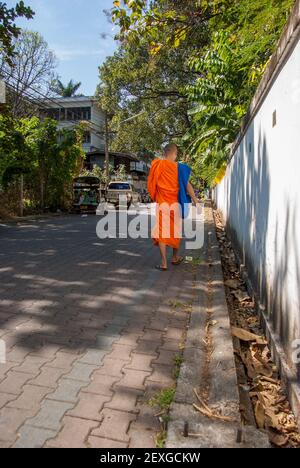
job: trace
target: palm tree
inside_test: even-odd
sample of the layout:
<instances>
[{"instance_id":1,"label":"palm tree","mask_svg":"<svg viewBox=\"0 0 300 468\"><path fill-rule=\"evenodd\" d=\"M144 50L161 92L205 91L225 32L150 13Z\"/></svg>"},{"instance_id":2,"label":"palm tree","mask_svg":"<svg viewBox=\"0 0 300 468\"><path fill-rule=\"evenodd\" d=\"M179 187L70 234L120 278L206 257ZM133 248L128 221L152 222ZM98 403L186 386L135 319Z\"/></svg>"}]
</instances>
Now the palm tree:
<instances>
[{"instance_id":1,"label":"palm tree","mask_svg":"<svg viewBox=\"0 0 300 468\"><path fill-rule=\"evenodd\" d=\"M72 79L69 82L66 86L58 79L53 83L52 88L52 90L59 95L63 97L71 97L75 96L77 91L80 87L82 82L74 83Z\"/></svg>"}]
</instances>

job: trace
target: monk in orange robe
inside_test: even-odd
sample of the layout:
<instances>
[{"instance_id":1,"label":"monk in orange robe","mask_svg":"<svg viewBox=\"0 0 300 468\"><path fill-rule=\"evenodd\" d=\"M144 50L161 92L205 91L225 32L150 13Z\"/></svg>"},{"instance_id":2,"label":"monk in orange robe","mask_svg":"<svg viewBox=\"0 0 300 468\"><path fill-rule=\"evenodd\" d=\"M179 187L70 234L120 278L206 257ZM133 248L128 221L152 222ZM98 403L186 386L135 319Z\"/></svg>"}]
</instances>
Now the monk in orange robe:
<instances>
[{"instance_id":1,"label":"monk in orange robe","mask_svg":"<svg viewBox=\"0 0 300 468\"><path fill-rule=\"evenodd\" d=\"M163 271L167 270L167 246L173 248L172 264L177 265L183 261L183 257L178 256L178 250L180 246L181 228L181 222L180 207L178 201L179 186L178 175L178 166L176 162L177 154L177 146L174 144L170 144L165 147L164 154L164 159L156 159L152 161L151 167L148 179L148 189L151 199L157 203L156 212L156 225L152 233L153 243L159 246L162 259L161 265L157 265L156 268Z\"/></svg>"}]
</instances>

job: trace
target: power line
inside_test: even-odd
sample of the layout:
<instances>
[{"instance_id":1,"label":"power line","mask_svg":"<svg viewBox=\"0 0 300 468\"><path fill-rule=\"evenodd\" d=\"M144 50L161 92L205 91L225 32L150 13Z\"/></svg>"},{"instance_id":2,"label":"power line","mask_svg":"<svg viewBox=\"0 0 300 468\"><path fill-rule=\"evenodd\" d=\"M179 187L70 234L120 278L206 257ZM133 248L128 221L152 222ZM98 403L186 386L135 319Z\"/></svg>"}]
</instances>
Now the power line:
<instances>
[{"instance_id":1,"label":"power line","mask_svg":"<svg viewBox=\"0 0 300 468\"><path fill-rule=\"evenodd\" d=\"M38 107L38 108L42 108L46 110L50 109L41 101L37 100L33 94L28 92L29 91L23 91L22 94L22 98L27 98L26 101L27 101L31 104ZM13 91L18 92L18 88L12 83L7 83L8 88L12 89Z\"/></svg>"},{"instance_id":2,"label":"power line","mask_svg":"<svg viewBox=\"0 0 300 468\"><path fill-rule=\"evenodd\" d=\"M1 70L6 74L6 77L14 80L15 84L22 84L27 90L21 90L16 86L14 86L15 90L22 96L27 94L31 97L29 98L36 102L39 102L41 107L48 110L55 108L47 106L46 102L51 102L55 104L59 108L65 110L71 109L62 104L62 103L48 96L30 85L26 84L12 73L5 70ZM89 125L89 130L94 134L98 136L104 133L90 127L97 125L90 121L87 121ZM83 121L82 116L78 113L73 111L73 115L78 117L78 121L71 119L64 121L72 123L78 124L78 122ZM28 89L41 96L42 96L43 100L37 98L34 94L29 95L28 90ZM8 86L10 84L8 80L7 82ZM56 120L59 122L61 120ZM42 104L43 101L45 102Z\"/></svg>"}]
</instances>

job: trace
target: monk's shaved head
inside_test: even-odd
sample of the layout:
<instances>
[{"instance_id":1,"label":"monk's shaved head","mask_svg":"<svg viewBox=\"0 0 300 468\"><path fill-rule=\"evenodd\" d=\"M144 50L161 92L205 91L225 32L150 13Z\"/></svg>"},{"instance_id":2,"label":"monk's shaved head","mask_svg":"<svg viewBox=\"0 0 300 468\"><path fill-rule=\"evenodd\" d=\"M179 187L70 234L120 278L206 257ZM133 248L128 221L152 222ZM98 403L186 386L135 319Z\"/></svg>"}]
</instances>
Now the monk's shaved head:
<instances>
[{"instance_id":1,"label":"monk's shaved head","mask_svg":"<svg viewBox=\"0 0 300 468\"><path fill-rule=\"evenodd\" d=\"M164 152L165 156L167 156L173 153L177 153L177 149L178 149L176 144L174 143L171 143L167 144L164 148Z\"/></svg>"}]
</instances>

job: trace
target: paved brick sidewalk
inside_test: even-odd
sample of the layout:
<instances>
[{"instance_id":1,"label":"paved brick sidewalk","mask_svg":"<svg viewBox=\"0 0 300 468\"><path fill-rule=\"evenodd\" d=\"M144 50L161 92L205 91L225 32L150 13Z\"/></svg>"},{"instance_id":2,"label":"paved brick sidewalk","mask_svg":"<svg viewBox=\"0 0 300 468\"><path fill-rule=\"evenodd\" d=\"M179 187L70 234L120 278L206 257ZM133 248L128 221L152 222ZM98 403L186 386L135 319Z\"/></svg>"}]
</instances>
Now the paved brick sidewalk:
<instances>
[{"instance_id":1,"label":"paved brick sidewalk","mask_svg":"<svg viewBox=\"0 0 300 468\"><path fill-rule=\"evenodd\" d=\"M115 239L99 240L95 234L96 217L67 216L53 219L42 219L16 225L0 226L0 339L5 341L7 349L7 363L0 365L0 447L155 447L155 435L161 428L154 409L149 406L149 398L160 390L174 385L174 358L180 351L191 307L177 307L183 304L190 306L196 299L195 281L197 268L192 264L172 268L167 272L159 272L152 268L158 260L158 253L148 240Z\"/></svg>"}]
</instances>

